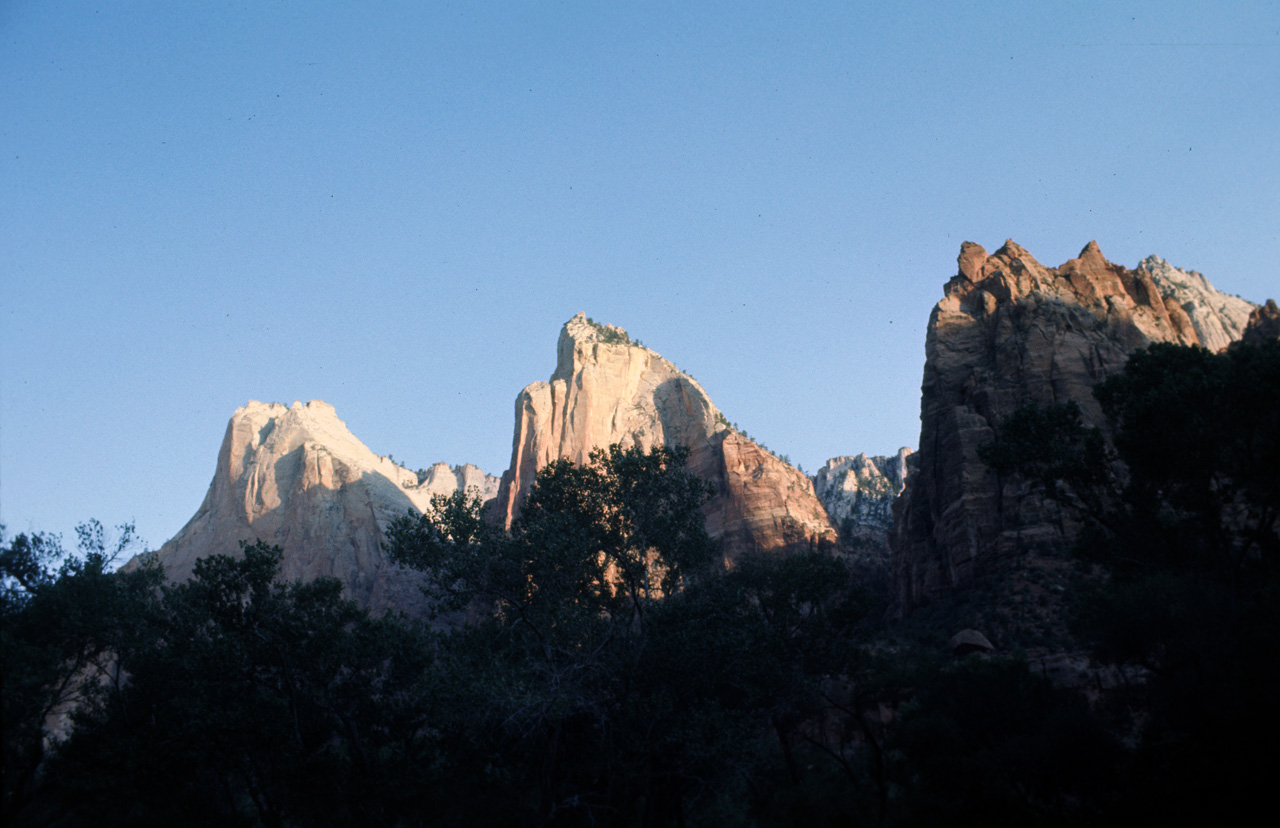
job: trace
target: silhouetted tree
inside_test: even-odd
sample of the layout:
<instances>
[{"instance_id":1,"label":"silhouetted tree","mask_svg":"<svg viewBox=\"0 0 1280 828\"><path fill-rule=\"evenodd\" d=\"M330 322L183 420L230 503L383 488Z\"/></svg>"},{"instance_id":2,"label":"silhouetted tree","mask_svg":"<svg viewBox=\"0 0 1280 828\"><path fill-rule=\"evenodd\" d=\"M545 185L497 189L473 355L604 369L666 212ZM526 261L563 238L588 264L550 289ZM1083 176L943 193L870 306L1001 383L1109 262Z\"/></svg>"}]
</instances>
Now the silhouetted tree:
<instances>
[{"instance_id":1,"label":"silhouetted tree","mask_svg":"<svg viewBox=\"0 0 1280 828\"><path fill-rule=\"evenodd\" d=\"M1042 482L1047 492L1078 513L1086 527L1076 544L1082 559L1100 569L1075 603L1075 627L1103 661L1142 666L1148 676L1121 699L1138 715L1126 720L1137 740L1119 808L1150 819L1154 813L1181 817L1243 815L1267 785L1265 769L1239 759L1265 751L1280 735L1280 719L1268 695L1280 675L1273 653L1280 651L1280 607L1276 600L1280 563L1280 341L1213 354L1203 349L1160 344L1134 354L1123 371L1094 389L1114 436L1116 463L1091 472L1087 466L1098 461L1100 433L1082 428L1073 413L1059 409L1021 411L1003 425L1001 438L985 455L996 469Z\"/></svg>"},{"instance_id":2,"label":"silhouetted tree","mask_svg":"<svg viewBox=\"0 0 1280 828\"><path fill-rule=\"evenodd\" d=\"M109 543L101 523L93 520L77 527L78 553L66 554L56 534L20 534L0 546L0 662L3 666L3 691L0 704L3 739L3 811L6 823L32 817L31 805L47 782L44 772L50 741L66 731L65 720L74 710L93 704L112 688L120 686L121 675L114 654L129 645L146 622L160 577L158 570L143 568L119 576L110 572L112 565L135 544L133 525L120 525L115 543Z\"/></svg>"}]
</instances>

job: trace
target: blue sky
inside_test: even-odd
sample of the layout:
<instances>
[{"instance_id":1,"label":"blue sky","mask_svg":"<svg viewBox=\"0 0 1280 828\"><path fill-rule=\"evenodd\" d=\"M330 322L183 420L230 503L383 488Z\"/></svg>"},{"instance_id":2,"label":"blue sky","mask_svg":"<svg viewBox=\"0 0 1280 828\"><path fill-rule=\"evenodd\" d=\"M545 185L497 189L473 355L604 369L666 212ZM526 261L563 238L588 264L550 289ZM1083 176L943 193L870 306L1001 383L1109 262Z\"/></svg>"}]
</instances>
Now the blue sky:
<instances>
[{"instance_id":1,"label":"blue sky","mask_svg":"<svg viewBox=\"0 0 1280 828\"><path fill-rule=\"evenodd\" d=\"M916 446L925 325L964 239L994 249L1010 237L1053 266L1096 238L1110 259L1130 266L1153 252L1255 302L1280 293L1280 13L1278 3L376 3L0 2L0 516L9 531L62 531L91 516L110 524L133 520L152 547L172 536L200 505L229 416L243 402L325 399L372 450L418 465L473 462L498 475L509 463L515 394L553 371L559 326L578 311L621 326L697 377L730 419L811 471L830 456Z\"/></svg>"}]
</instances>

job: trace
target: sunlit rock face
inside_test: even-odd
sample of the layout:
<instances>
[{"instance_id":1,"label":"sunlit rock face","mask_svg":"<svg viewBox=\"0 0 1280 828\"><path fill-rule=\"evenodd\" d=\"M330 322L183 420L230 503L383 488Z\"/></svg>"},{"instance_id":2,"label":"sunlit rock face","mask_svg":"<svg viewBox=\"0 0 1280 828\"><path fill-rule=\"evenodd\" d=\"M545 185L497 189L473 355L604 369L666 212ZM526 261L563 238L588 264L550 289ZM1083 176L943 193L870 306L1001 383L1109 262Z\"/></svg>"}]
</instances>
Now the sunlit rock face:
<instances>
[{"instance_id":1,"label":"sunlit rock face","mask_svg":"<svg viewBox=\"0 0 1280 828\"><path fill-rule=\"evenodd\" d=\"M1158 256L1150 256L1139 263L1137 270L1150 274L1166 303L1175 303L1186 313L1196 333L1199 345L1218 353L1242 337L1252 314L1258 306L1244 299L1217 291L1202 274L1196 271L1185 271L1173 266Z\"/></svg>"},{"instance_id":2,"label":"sunlit rock face","mask_svg":"<svg viewBox=\"0 0 1280 828\"><path fill-rule=\"evenodd\" d=\"M893 601L893 587L888 532L892 529L894 504L913 474L915 456L911 449L902 447L897 454L889 456L868 456L864 454L832 458L813 476L816 493L839 532L840 542L854 567L858 579L878 600Z\"/></svg>"},{"instance_id":3,"label":"sunlit rock face","mask_svg":"<svg viewBox=\"0 0 1280 828\"><path fill-rule=\"evenodd\" d=\"M659 445L683 445L690 449L689 469L711 483L716 493L704 507L708 532L719 540L728 559L747 551L780 551L814 547L835 541L836 532L805 475L730 427L699 384L658 354L630 340L623 329L596 324L580 313L564 325L558 341L556 369L548 382L536 382L526 387L517 398L511 465L503 477L493 514L508 527L516 518L538 470L559 459L586 463L592 450L615 444L646 449Z\"/></svg>"},{"instance_id":4,"label":"sunlit rock face","mask_svg":"<svg viewBox=\"0 0 1280 828\"><path fill-rule=\"evenodd\" d=\"M1079 529L1051 502L1019 482L1000 482L979 458L978 449L994 439L997 425L1023 404L1078 403L1088 424L1104 426L1101 410L1091 391L1094 385L1123 368L1131 351L1157 341L1221 348L1240 335L1254 305L1214 290L1201 275L1182 271L1153 256L1133 271L1107 261L1093 241L1077 257L1056 268L1046 268L1011 240L991 256L979 245L965 242L958 257L959 271L947 284L929 322L922 390L918 471L897 504L893 535L895 589L901 605L910 607L969 579L999 562L1030 551L1062 549Z\"/></svg>"},{"instance_id":5,"label":"sunlit rock face","mask_svg":"<svg viewBox=\"0 0 1280 828\"><path fill-rule=\"evenodd\" d=\"M883 533L892 527L893 519L893 504L906 485L913 450L904 447L894 456L869 456L862 454L852 457L838 457L830 459L814 476L815 491L833 522L843 531L857 527Z\"/></svg>"},{"instance_id":6,"label":"sunlit rock face","mask_svg":"<svg viewBox=\"0 0 1280 828\"><path fill-rule=\"evenodd\" d=\"M497 494L498 479L469 464L452 469L441 462L418 474L372 452L351 433L329 404L319 401L287 406L253 401L236 411L228 424L212 482L199 510L175 537L162 546L157 554L168 578L179 581L191 576L196 559L212 554L238 552L240 541L262 540L283 550L281 577L287 580L335 577L344 584L346 595L372 611L421 609L423 600L415 576L390 563L381 548L384 529L394 517L426 509L434 495L472 488L487 500Z\"/></svg>"}]
</instances>

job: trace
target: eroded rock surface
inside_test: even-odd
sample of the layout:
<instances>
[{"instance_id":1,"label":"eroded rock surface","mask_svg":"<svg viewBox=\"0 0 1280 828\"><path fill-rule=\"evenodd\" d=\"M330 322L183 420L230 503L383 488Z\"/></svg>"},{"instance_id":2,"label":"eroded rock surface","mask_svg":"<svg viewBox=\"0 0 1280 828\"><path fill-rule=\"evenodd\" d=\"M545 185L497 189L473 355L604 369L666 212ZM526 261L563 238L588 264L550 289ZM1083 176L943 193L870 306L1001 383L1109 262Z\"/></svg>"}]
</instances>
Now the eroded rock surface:
<instances>
[{"instance_id":1,"label":"eroded rock surface","mask_svg":"<svg viewBox=\"0 0 1280 828\"><path fill-rule=\"evenodd\" d=\"M557 346L557 366L549 381L528 385L517 398L511 466L503 477L495 508L496 519L510 527L539 469L560 458L585 463L592 450L616 443L647 450L656 445L684 445L690 449L689 470L711 482L716 493L704 508L709 533L720 540L727 558L749 550L769 551L812 547L836 539L836 533L807 476L730 427L698 383L653 351L632 341L621 328L596 324L580 313L564 325Z\"/></svg>"},{"instance_id":2,"label":"eroded rock surface","mask_svg":"<svg viewBox=\"0 0 1280 828\"><path fill-rule=\"evenodd\" d=\"M1254 303L1216 290L1200 272L1177 269L1159 256L1150 256L1140 262L1137 269L1149 273L1167 303L1176 303L1187 315L1197 335L1198 343L1209 350L1219 352L1241 338L1252 314L1257 307Z\"/></svg>"},{"instance_id":3,"label":"eroded rock surface","mask_svg":"<svg viewBox=\"0 0 1280 828\"><path fill-rule=\"evenodd\" d=\"M1059 268L1046 268L1011 240L991 256L979 245L965 242L958 258L959 272L948 283L929 321L922 392L918 473L897 505L892 537L897 598L906 608L973 578L975 574L1028 551L1062 549L1079 529L1054 504L1020 482L1000 482L978 457L978 448L993 440L998 424L1022 404L1078 403L1089 425L1105 425L1092 386L1123 368L1131 351L1156 341L1221 348L1241 332L1254 305L1215 291L1201 275L1179 270L1152 256L1134 271L1107 261L1094 241Z\"/></svg>"},{"instance_id":4,"label":"eroded rock surface","mask_svg":"<svg viewBox=\"0 0 1280 828\"><path fill-rule=\"evenodd\" d=\"M441 462L418 474L368 450L348 429L329 404L319 401L287 406L253 401L236 411L229 422L211 485L196 515L156 553L170 580L190 578L196 560L209 554L238 552L239 542L259 539L283 549L281 576L285 580L335 577L344 583L346 595L375 612L389 609L420 610L423 602L415 576L390 563L381 549L384 528L395 517L427 508L433 496L473 487L486 499L496 496L498 480L469 464L452 469Z\"/></svg>"},{"instance_id":5,"label":"eroded rock surface","mask_svg":"<svg viewBox=\"0 0 1280 828\"><path fill-rule=\"evenodd\" d=\"M1249 318L1248 323L1240 341L1249 344L1259 344L1266 341L1280 339L1280 309L1274 300L1268 299L1265 304L1254 309Z\"/></svg>"},{"instance_id":6,"label":"eroded rock surface","mask_svg":"<svg viewBox=\"0 0 1280 828\"><path fill-rule=\"evenodd\" d=\"M862 527L883 533L891 528L893 521L893 504L906 485L913 451L905 447L892 456L869 456L862 454L829 459L814 477L815 491L833 522L845 533L847 527Z\"/></svg>"}]
</instances>

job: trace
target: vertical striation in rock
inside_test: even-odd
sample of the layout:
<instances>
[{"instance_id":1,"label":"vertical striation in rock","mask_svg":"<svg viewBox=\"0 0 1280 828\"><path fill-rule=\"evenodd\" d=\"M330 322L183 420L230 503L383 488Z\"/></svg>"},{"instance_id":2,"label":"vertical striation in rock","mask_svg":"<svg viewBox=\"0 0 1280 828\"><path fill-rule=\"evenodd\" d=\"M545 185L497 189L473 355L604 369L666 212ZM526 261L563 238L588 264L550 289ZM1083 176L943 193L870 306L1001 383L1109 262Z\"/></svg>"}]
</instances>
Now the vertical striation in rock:
<instances>
[{"instance_id":1,"label":"vertical striation in rock","mask_svg":"<svg viewBox=\"0 0 1280 828\"><path fill-rule=\"evenodd\" d=\"M1011 240L993 255L975 243L962 244L957 271L929 320L922 391L918 472L896 505L892 537L897 597L904 607L917 604L1001 561L1035 549L1061 549L1078 531L1054 504L1018 483L1000 482L978 457L978 448L994 439L996 426L1021 405L1076 401L1089 424L1103 425L1101 411L1091 392L1095 384L1123 368L1131 351L1157 341L1221 348L1240 334L1254 305L1218 292L1199 274L1182 271L1153 256L1133 271L1107 261L1093 241L1078 256L1055 269L1046 268Z\"/></svg>"},{"instance_id":2,"label":"vertical striation in rock","mask_svg":"<svg viewBox=\"0 0 1280 828\"><path fill-rule=\"evenodd\" d=\"M708 533L719 539L728 558L746 551L796 549L834 541L836 534L807 476L729 427L698 383L651 350L633 342L621 328L596 324L580 313L564 325L557 345L557 366L549 382L534 382L517 396L511 466L504 475L494 509L497 520L510 527L539 469L558 459L586 462L592 450L615 444L646 449L659 445L683 445L690 449L689 469L711 483L716 493L705 507Z\"/></svg>"},{"instance_id":3,"label":"vertical striation in rock","mask_svg":"<svg viewBox=\"0 0 1280 828\"><path fill-rule=\"evenodd\" d=\"M498 480L470 464L451 469L442 462L418 474L370 451L347 428L329 404L319 401L287 406L253 401L235 411L228 425L210 487L200 508L179 533L160 548L157 555L169 579L182 580L191 576L196 560L209 554L238 552L240 541L262 540L283 549L281 576L285 580L333 577L343 582L347 596L372 610L420 610L423 600L415 578L387 560L381 548L384 527L396 516L426 508L433 496L473 487L486 499L496 496Z\"/></svg>"},{"instance_id":4,"label":"vertical striation in rock","mask_svg":"<svg viewBox=\"0 0 1280 828\"><path fill-rule=\"evenodd\" d=\"M904 447L895 456L869 456L863 454L829 459L814 477L815 491L833 522L847 535L846 528L862 527L883 534L891 528L893 521L893 504L906 486L913 453L911 449Z\"/></svg>"}]
</instances>

